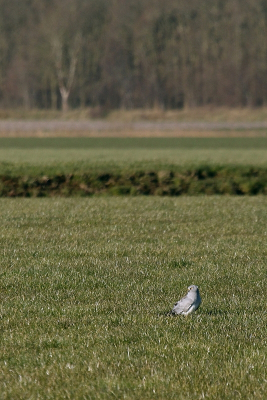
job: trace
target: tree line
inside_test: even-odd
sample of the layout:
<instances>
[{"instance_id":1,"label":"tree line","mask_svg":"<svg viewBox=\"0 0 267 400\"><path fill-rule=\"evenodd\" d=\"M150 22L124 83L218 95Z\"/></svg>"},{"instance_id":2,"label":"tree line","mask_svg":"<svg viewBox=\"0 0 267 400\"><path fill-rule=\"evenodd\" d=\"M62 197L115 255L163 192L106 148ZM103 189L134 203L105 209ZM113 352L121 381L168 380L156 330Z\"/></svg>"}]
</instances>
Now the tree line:
<instances>
[{"instance_id":1,"label":"tree line","mask_svg":"<svg viewBox=\"0 0 267 400\"><path fill-rule=\"evenodd\" d=\"M219 106L260 106L267 103L267 0L72 0L0 0L0 107L44 108L97 107L105 109L147 107L178 108L210 105Z\"/></svg>"}]
</instances>

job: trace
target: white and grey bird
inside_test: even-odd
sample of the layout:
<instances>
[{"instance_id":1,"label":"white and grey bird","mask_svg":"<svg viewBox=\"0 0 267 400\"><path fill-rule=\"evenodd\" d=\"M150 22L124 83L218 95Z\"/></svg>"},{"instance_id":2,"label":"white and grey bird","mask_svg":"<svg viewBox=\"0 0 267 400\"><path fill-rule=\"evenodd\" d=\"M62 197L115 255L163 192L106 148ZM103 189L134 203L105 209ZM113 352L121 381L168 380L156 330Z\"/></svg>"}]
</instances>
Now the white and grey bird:
<instances>
[{"instance_id":1,"label":"white and grey bird","mask_svg":"<svg viewBox=\"0 0 267 400\"><path fill-rule=\"evenodd\" d=\"M188 291L187 295L177 302L174 306L172 310L172 314L179 315L187 315L193 312L198 309L201 303L201 298L199 292L198 286L194 285L192 285L188 287Z\"/></svg>"}]
</instances>

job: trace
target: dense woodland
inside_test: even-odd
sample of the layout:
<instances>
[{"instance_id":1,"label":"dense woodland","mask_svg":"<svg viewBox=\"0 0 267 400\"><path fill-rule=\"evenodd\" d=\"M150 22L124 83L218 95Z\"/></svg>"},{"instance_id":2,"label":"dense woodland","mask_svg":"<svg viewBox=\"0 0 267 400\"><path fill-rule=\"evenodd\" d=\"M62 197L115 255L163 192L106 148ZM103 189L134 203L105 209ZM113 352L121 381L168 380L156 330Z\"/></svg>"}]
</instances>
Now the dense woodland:
<instances>
[{"instance_id":1,"label":"dense woodland","mask_svg":"<svg viewBox=\"0 0 267 400\"><path fill-rule=\"evenodd\" d=\"M106 109L117 108L154 107L175 108L209 105L220 106L259 106L267 104L267 0L72 0L0 0L0 107L46 108L93 107Z\"/></svg>"}]
</instances>

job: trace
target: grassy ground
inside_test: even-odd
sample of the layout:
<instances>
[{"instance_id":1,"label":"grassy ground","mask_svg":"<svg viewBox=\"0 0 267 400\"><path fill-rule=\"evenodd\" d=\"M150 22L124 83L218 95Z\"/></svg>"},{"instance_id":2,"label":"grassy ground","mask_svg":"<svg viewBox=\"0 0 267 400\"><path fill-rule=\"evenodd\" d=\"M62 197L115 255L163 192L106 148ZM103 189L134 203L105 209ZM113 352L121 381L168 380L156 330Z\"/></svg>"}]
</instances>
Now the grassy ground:
<instances>
[{"instance_id":1,"label":"grassy ground","mask_svg":"<svg viewBox=\"0 0 267 400\"><path fill-rule=\"evenodd\" d=\"M267 162L267 138L167 138L163 139L157 138L128 139L108 138L103 139L89 138L56 138L52 139L16 138L12 139L0 138L0 174L25 175L32 175L56 173L81 173L91 171L114 171L121 170L176 170L181 167L198 166L202 164L217 165L232 165L243 166L247 165L260 166L265 166Z\"/></svg>"},{"instance_id":2,"label":"grassy ground","mask_svg":"<svg viewBox=\"0 0 267 400\"><path fill-rule=\"evenodd\" d=\"M129 138L11 138L0 138L0 196L59 196L103 194L155 194L159 195L200 194L253 194L266 193L267 187L266 179L267 145L267 138Z\"/></svg>"},{"instance_id":3,"label":"grassy ground","mask_svg":"<svg viewBox=\"0 0 267 400\"><path fill-rule=\"evenodd\" d=\"M114 137L112 138L0 138L0 147L5 150L14 148L21 149L86 149L90 150L103 149L118 149L122 150L127 149L131 150L138 149L152 150L173 149L237 149L247 150L252 149L267 149L267 137L243 138L184 138L186 137L178 138L119 138Z\"/></svg>"},{"instance_id":4,"label":"grassy ground","mask_svg":"<svg viewBox=\"0 0 267 400\"><path fill-rule=\"evenodd\" d=\"M119 150L115 149L79 149L63 149L55 150L51 149L43 150L39 149L33 150L22 150L16 149L0 150L0 173L22 174L45 174L57 172L60 173L67 173L91 171L142 170L176 170L188 166L197 166L205 164L214 165L232 165L243 166L247 165L262 166L266 166L267 162L267 149L253 149L249 150L235 149L219 149L215 150L209 149L164 149L160 150L130 149Z\"/></svg>"},{"instance_id":5,"label":"grassy ground","mask_svg":"<svg viewBox=\"0 0 267 400\"><path fill-rule=\"evenodd\" d=\"M265 307L266 267L267 255L266 251L267 199L263 196L243 198L231 197L181 197L177 199L148 197L131 198L49 199L28 199L0 200L1 245L0 322L0 399L198 399L266 399L266 359L267 316ZM196 314L188 317L171 317L164 315L192 283L199 285L203 302Z\"/></svg>"}]
</instances>

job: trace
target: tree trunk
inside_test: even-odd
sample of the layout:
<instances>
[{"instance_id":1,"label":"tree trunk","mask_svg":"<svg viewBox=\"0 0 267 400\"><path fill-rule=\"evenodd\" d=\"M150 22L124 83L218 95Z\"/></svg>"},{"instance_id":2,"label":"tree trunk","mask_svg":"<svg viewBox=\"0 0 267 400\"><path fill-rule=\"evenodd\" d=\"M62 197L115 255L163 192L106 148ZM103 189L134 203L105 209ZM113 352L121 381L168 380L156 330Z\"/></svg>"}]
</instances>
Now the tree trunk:
<instances>
[{"instance_id":1,"label":"tree trunk","mask_svg":"<svg viewBox=\"0 0 267 400\"><path fill-rule=\"evenodd\" d=\"M69 108L68 101L70 91L68 89L67 91L65 87L60 87L61 98L62 102L62 109L63 113L66 113L67 112Z\"/></svg>"},{"instance_id":2,"label":"tree trunk","mask_svg":"<svg viewBox=\"0 0 267 400\"><path fill-rule=\"evenodd\" d=\"M57 108L57 85L53 78L50 82L50 96L51 108L54 110L58 109Z\"/></svg>"},{"instance_id":3,"label":"tree trunk","mask_svg":"<svg viewBox=\"0 0 267 400\"><path fill-rule=\"evenodd\" d=\"M72 44L73 45L69 45L69 64L67 68L66 63L64 63L63 56L63 42L57 37L53 37L51 42L54 55L55 59L55 65L57 77L59 88L61 95L62 105L62 109L63 113L67 112L69 107L68 102L69 95L73 84L78 59L78 55L81 44L81 37L80 33L77 33Z\"/></svg>"}]
</instances>

